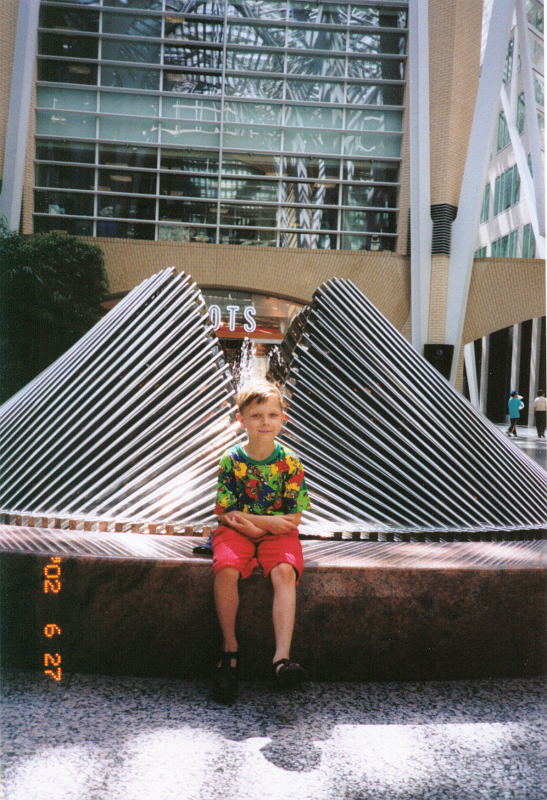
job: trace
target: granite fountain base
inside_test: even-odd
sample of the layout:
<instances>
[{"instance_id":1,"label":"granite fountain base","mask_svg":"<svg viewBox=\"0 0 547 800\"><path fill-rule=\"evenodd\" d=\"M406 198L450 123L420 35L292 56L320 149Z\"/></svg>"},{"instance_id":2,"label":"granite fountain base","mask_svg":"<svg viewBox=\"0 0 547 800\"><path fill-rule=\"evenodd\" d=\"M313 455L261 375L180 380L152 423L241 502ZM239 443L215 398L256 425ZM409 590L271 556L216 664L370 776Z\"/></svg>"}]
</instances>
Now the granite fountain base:
<instances>
[{"instance_id":1,"label":"granite fountain base","mask_svg":"<svg viewBox=\"0 0 547 800\"><path fill-rule=\"evenodd\" d=\"M312 680L437 680L540 675L545 668L546 575L542 541L518 542L415 543L304 541L305 571L298 589L297 613L292 655L309 669ZM75 673L202 678L210 672L221 642L213 604L211 561L192 552L202 537L77 532L5 526L0 526L1 648L2 666L52 672L53 680ZM259 571L242 583L238 622L243 678L269 678L273 644L270 584Z\"/></svg>"}]
</instances>

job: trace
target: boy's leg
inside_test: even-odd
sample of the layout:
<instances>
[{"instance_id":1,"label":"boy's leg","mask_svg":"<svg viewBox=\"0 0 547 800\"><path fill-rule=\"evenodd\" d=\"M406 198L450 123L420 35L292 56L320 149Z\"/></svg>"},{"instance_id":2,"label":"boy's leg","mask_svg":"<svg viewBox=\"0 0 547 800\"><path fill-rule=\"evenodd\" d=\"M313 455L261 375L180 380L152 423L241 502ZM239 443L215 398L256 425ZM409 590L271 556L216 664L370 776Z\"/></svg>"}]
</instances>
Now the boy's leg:
<instances>
[{"instance_id":1,"label":"boy's leg","mask_svg":"<svg viewBox=\"0 0 547 800\"><path fill-rule=\"evenodd\" d=\"M239 603L238 581L240 577L245 578L249 576L256 565L255 552L255 546L251 541L234 530L220 525L214 533L212 543L213 552L214 590L214 597L217 614L223 638L223 652L238 652L238 644L235 631L237 614ZM234 659L231 666L235 666Z\"/></svg>"},{"instance_id":2,"label":"boy's leg","mask_svg":"<svg viewBox=\"0 0 547 800\"><path fill-rule=\"evenodd\" d=\"M239 599L238 582L240 575L239 571L234 567L226 567L218 572L215 576L214 585L214 594L215 606L223 638L223 646L224 652L238 652L238 644L235 630Z\"/></svg>"},{"instance_id":3,"label":"boy's leg","mask_svg":"<svg viewBox=\"0 0 547 800\"><path fill-rule=\"evenodd\" d=\"M272 582L274 594L273 603L273 619L276 647L273 663L285 658L289 658L291 644L294 627L296 602L296 574L294 568L289 563L279 563L270 571L270 578Z\"/></svg>"}]
</instances>

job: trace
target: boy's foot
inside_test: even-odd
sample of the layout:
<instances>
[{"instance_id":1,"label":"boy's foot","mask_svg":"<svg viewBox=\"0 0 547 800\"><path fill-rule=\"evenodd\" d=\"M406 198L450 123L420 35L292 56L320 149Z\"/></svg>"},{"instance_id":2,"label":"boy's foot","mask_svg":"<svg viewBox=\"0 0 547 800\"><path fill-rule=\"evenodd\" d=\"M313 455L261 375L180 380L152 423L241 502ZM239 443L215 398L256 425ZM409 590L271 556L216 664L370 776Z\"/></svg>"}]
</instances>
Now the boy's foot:
<instances>
[{"instance_id":1,"label":"boy's foot","mask_svg":"<svg viewBox=\"0 0 547 800\"><path fill-rule=\"evenodd\" d=\"M225 704L229 704L233 703L237 695L238 683L238 652L223 652L217 665L213 682L213 688L212 695L214 700L219 703Z\"/></svg>"},{"instance_id":2,"label":"boy's foot","mask_svg":"<svg viewBox=\"0 0 547 800\"><path fill-rule=\"evenodd\" d=\"M306 670L300 665L291 661L286 657L275 662L273 666L275 673L275 682L277 687L281 689L291 689L300 686L303 682L307 680L308 675Z\"/></svg>"}]
</instances>

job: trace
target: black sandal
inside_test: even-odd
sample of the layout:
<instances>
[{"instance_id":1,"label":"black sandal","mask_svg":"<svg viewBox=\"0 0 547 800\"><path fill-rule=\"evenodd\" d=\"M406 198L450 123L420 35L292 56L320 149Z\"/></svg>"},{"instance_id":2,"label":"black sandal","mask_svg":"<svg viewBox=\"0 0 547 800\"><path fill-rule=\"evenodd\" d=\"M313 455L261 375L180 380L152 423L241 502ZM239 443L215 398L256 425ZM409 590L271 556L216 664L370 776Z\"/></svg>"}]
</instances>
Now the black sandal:
<instances>
[{"instance_id":1,"label":"black sandal","mask_svg":"<svg viewBox=\"0 0 547 800\"><path fill-rule=\"evenodd\" d=\"M291 689L300 686L308 677L308 673L300 664L292 662L287 658L283 658L273 664L275 675L275 681L278 688L283 689Z\"/></svg>"},{"instance_id":2,"label":"black sandal","mask_svg":"<svg viewBox=\"0 0 547 800\"><path fill-rule=\"evenodd\" d=\"M217 665L213 685L213 698L217 703L228 704L233 703L236 697L238 688L239 652L223 652ZM236 660L236 666L231 665L232 660Z\"/></svg>"}]
</instances>

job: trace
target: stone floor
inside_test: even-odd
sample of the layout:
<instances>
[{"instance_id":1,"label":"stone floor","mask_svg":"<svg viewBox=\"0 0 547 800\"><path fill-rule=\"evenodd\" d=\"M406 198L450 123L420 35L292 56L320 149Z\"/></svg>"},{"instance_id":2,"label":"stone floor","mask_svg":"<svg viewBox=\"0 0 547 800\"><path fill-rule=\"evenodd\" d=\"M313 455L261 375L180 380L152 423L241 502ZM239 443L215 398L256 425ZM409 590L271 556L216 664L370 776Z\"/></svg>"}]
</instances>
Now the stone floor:
<instances>
[{"instance_id":1,"label":"stone floor","mask_svg":"<svg viewBox=\"0 0 547 800\"><path fill-rule=\"evenodd\" d=\"M517 438L511 436L510 441L513 443L527 455L544 469L547 470L547 438L538 438L535 427L519 426L517 428L518 434ZM497 427L504 432L507 430L507 425L498 425Z\"/></svg>"},{"instance_id":2,"label":"stone floor","mask_svg":"<svg viewBox=\"0 0 547 800\"><path fill-rule=\"evenodd\" d=\"M60 685L35 673L7 671L2 678L2 800L206 800L479 800L546 800L545 689L542 679L496 680L412 683L312 683L295 694L277 693L264 683L243 683L239 699L231 709L213 704L205 682L74 674Z\"/></svg>"}]
</instances>

